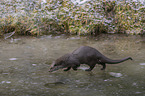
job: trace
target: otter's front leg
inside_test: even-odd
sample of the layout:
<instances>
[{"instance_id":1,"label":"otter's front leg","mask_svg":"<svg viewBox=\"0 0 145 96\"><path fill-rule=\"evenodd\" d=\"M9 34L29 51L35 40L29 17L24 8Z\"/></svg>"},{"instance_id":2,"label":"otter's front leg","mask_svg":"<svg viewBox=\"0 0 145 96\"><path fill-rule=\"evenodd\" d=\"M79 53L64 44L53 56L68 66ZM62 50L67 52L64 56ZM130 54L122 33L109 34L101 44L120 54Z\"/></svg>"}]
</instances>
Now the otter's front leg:
<instances>
[{"instance_id":1,"label":"otter's front leg","mask_svg":"<svg viewBox=\"0 0 145 96\"><path fill-rule=\"evenodd\" d=\"M66 67L68 68L63 70L66 71L67 71L71 69L71 67Z\"/></svg>"},{"instance_id":2,"label":"otter's front leg","mask_svg":"<svg viewBox=\"0 0 145 96\"><path fill-rule=\"evenodd\" d=\"M75 69L75 72L80 65L77 65L73 67L72 67L74 71Z\"/></svg>"},{"instance_id":3,"label":"otter's front leg","mask_svg":"<svg viewBox=\"0 0 145 96\"><path fill-rule=\"evenodd\" d=\"M89 65L90 67L91 68L84 70L87 71L91 71L95 66L95 64Z\"/></svg>"}]
</instances>

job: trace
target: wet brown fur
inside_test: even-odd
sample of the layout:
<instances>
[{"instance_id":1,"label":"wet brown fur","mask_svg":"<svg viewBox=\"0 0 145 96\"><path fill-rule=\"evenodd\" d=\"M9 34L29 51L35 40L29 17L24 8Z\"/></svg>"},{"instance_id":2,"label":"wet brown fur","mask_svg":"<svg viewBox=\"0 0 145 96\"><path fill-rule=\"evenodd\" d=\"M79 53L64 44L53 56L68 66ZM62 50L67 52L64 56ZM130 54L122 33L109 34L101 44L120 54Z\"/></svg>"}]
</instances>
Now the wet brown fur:
<instances>
[{"instance_id":1,"label":"wet brown fur","mask_svg":"<svg viewBox=\"0 0 145 96\"><path fill-rule=\"evenodd\" d=\"M66 54L63 56L57 59L53 65L54 66L50 68L50 72L60 69L64 68L68 68L63 71L67 71L71 69L72 68L73 70L77 70L77 69L80 65L81 64L87 64L90 68L85 71L90 71L94 68L96 64L101 64L103 67L100 69L103 70L106 68L106 64L115 64L120 63L124 61L129 60L129 59L132 60L132 58L131 57L127 57L120 60L113 60L108 58L103 55L97 50L94 48L87 46L81 46L81 47L77 49L70 54Z\"/></svg>"}]
</instances>

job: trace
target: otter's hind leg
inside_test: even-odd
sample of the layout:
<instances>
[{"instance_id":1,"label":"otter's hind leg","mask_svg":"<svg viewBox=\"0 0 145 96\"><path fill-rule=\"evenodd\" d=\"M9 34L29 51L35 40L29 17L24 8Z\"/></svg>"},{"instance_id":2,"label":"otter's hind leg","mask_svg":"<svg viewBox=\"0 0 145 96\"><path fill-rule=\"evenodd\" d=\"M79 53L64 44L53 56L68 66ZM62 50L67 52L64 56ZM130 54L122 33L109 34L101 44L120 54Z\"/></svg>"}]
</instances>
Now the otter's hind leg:
<instances>
[{"instance_id":1,"label":"otter's hind leg","mask_svg":"<svg viewBox=\"0 0 145 96\"><path fill-rule=\"evenodd\" d=\"M101 68L101 70L105 70L106 66L106 64L104 63L100 64L104 67Z\"/></svg>"},{"instance_id":2,"label":"otter's hind leg","mask_svg":"<svg viewBox=\"0 0 145 96\"><path fill-rule=\"evenodd\" d=\"M66 67L68 68L63 70L66 71L67 71L71 69L71 67Z\"/></svg>"}]
</instances>

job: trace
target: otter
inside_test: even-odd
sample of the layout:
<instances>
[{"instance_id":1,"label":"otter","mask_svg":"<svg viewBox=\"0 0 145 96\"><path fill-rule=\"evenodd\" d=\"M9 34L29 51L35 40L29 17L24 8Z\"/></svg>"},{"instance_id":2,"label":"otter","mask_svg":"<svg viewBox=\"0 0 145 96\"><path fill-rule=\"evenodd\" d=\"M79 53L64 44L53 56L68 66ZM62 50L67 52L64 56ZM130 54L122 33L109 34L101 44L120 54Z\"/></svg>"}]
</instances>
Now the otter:
<instances>
[{"instance_id":1,"label":"otter","mask_svg":"<svg viewBox=\"0 0 145 96\"><path fill-rule=\"evenodd\" d=\"M72 68L73 70L77 70L78 67L82 64L87 64L89 67L89 69L84 70L86 71L90 71L94 68L96 64L100 64L104 67L101 68L101 70L105 70L106 66L106 64L115 64L120 63L122 62L131 59L129 60L134 60L130 57L127 57L120 60L113 60L108 58L102 54L96 49L88 46L81 46L81 47L75 50L71 53L69 54L65 54L65 55L61 57L56 60L55 61L52 65L52 66L49 71L50 72L57 71L55 70L66 68L64 71L67 71L71 69Z\"/></svg>"}]
</instances>

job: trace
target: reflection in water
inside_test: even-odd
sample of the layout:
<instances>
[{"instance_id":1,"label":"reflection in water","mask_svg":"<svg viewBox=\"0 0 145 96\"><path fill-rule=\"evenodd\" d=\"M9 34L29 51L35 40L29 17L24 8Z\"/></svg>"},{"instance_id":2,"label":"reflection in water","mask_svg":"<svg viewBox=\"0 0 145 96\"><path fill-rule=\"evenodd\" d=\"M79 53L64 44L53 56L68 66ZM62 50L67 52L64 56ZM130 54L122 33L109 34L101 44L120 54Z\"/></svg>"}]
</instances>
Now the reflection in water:
<instances>
[{"instance_id":1,"label":"reflection in water","mask_svg":"<svg viewBox=\"0 0 145 96\"><path fill-rule=\"evenodd\" d=\"M43 86L50 88L50 87L54 87L55 86L56 87L60 85L64 85L64 83L62 82L55 82L51 83L47 83Z\"/></svg>"},{"instance_id":2,"label":"reflection in water","mask_svg":"<svg viewBox=\"0 0 145 96\"><path fill-rule=\"evenodd\" d=\"M145 53L144 55L145 49L145 44L140 37L132 36L123 36L105 35L97 37L89 38L91 37L71 37L63 35L61 36L43 36L38 38L26 37L18 37L22 39L17 40L17 43L11 43L11 39L7 39L0 42L0 95L5 96L89 96L137 96L135 95L143 96L145 93L145 77L144 75L145 71L144 62ZM59 70L55 72L51 73L48 72L51 64L54 60L63 55L71 52L82 45L86 45L91 46L99 50L103 54L108 57L114 59L119 59L127 56L131 56L134 60L112 65L108 64L106 70L103 71L99 69L103 66L98 65L92 70L94 71L89 72L83 71L89 67L81 64L79 70L75 71L71 70L68 72L64 72L63 70Z\"/></svg>"}]
</instances>

